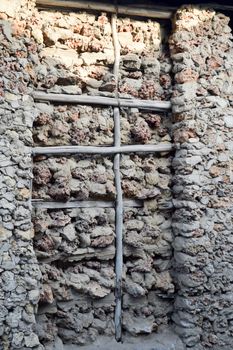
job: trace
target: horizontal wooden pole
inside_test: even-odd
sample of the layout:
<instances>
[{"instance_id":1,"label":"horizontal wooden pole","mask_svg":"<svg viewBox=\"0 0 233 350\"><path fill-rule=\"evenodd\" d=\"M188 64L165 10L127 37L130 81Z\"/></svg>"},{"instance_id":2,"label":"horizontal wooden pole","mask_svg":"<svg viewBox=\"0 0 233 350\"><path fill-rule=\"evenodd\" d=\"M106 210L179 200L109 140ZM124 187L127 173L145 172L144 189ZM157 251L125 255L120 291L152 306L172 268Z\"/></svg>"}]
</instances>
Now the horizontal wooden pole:
<instances>
[{"instance_id":1,"label":"horizontal wooden pole","mask_svg":"<svg viewBox=\"0 0 233 350\"><path fill-rule=\"evenodd\" d=\"M85 1L69 0L71 1L63 0L36 0L37 7L40 9L44 9L49 8L56 9L54 8L65 10L81 10L100 11L104 11L110 13L116 13L116 8L113 4L96 2L90 1ZM129 5L130 6L117 6L117 12L123 15L145 17L151 18L166 19L172 19L173 15L180 6L152 6L144 4L142 7ZM210 3L201 3L201 6L205 8L210 8L221 11L233 11L233 5L218 3ZM195 4L192 5L195 6Z\"/></svg>"},{"instance_id":2,"label":"horizontal wooden pole","mask_svg":"<svg viewBox=\"0 0 233 350\"><path fill-rule=\"evenodd\" d=\"M116 147L117 146L107 147L85 146L58 146L40 147L36 147L32 149L32 155L53 155L76 154L111 154L124 153L143 152L141 153L167 152L172 151L173 147L171 143L162 143L155 145L131 145Z\"/></svg>"},{"instance_id":3,"label":"horizontal wooden pole","mask_svg":"<svg viewBox=\"0 0 233 350\"><path fill-rule=\"evenodd\" d=\"M105 11L109 13L116 13L116 7L112 0L112 4L110 3L103 3L91 1L79 1L75 0L71 1L63 0L37 0L36 3L39 8L44 8L49 7L56 8L56 7L70 10L73 9L78 9L100 11ZM123 6L119 5L117 8L117 13L120 14L132 16L136 16L152 18L165 19L171 19L173 14L173 8L169 7L168 8L160 6L147 7L147 6L140 7L132 6L133 5L127 6Z\"/></svg>"},{"instance_id":4,"label":"horizontal wooden pole","mask_svg":"<svg viewBox=\"0 0 233 350\"><path fill-rule=\"evenodd\" d=\"M115 208L115 202L113 201L79 201L59 202L45 201L36 199L32 199L32 205L34 208L43 209L62 209L83 208ZM143 202L138 200L126 200L122 203L124 207L143 207Z\"/></svg>"},{"instance_id":5,"label":"horizontal wooden pole","mask_svg":"<svg viewBox=\"0 0 233 350\"><path fill-rule=\"evenodd\" d=\"M37 91L33 93L33 97L35 100L44 101L63 103L81 104L102 105L116 107L129 107L143 109L147 109L159 111L167 111L171 109L171 101L144 100L134 99L126 99L120 98L120 99L108 97L98 96L80 95L58 94L48 93Z\"/></svg>"}]
</instances>

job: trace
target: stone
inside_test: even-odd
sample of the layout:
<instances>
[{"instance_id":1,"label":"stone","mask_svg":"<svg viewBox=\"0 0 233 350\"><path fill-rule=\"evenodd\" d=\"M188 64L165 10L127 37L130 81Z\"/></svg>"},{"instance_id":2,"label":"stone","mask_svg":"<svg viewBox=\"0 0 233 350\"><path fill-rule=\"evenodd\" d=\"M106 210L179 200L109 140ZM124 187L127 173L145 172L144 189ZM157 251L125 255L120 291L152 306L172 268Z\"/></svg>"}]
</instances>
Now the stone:
<instances>
[{"instance_id":1,"label":"stone","mask_svg":"<svg viewBox=\"0 0 233 350\"><path fill-rule=\"evenodd\" d=\"M125 68L130 71L139 70L141 65L141 61L138 56L139 55L133 54L127 54L129 55L121 56L122 63L124 68Z\"/></svg>"},{"instance_id":2,"label":"stone","mask_svg":"<svg viewBox=\"0 0 233 350\"><path fill-rule=\"evenodd\" d=\"M40 302L51 304L54 302L54 298L53 293L51 286L47 284L43 284L42 286L42 290L40 294L40 298ZM37 296L38 298L39 296L39 295Z\"/></svg>"},{"instance_id":3,"label":"stone","mask_svg":"<svg viewBox=\"0 0 233 350\"><path fill-rule=\"evenodd\" d=\"M35 233L33 228L30 229L25 231L23 230L19 230L17 229L15 233L22 239L28 241L32 240L34 236Z\"/></svg>"},{"instance_id":4,"label":"stone","mask_svg":"<svg viewBox=\"0 0 233 350\"><path fill-rule=\"evenodd\" d=\"M45 350L64 350L64 348L62 340L58 337L56 337L54 341L54 342L47 344L46 343Z\"/></svg>"},{"instance_id":5,"label":"stone","mask_svg":"<svg viewBox=\"0 0 233 350\"><path fill-rule=\"evenodd\" d=\"M39 28L35 27L32 30L32 35L38 44L43 44L43 34L42 32Z\"/></svg>"},{"instance_id":6,"label":"stone","mask_svg":"<svg viewBox=\"0 0 233 350\"><path fill-rule=\"evenodd\" d=\"M225 126L229 128L233 128L233 115L226 115L225 117L224 115L224 120Z\"/></svg>"},{"instance_id":7,"label":"stone","mask_svg":"<svg viewBox=\"0 0 233 350\"><path fill-rule=\"evenodd\" d=\"M22 310L18 307L16 307L12 312L8 312L7 316L6 317L6 322L10 327L15 328L19 327L19 323L21 319L22 315Z\"/></svg>"},{"instance_id":8,"label":"stone","mask_svg":"<svg viewBox=\"0 0 233 350\"><path fill-rule=\"evenodd\" d=\"M221 168L216 166L212 166L209 170L209 172L212 177L216 177L220 175L221 171Z\"/></svg>"},{"instance_id":9,"label":"stone","mask_svg":"<svg viewBox=\"0 0 233 350\"><path fill-rule=\"evenodd\" d=\"M0 241L3 241L9 239L12 235L12 231L8 230L5 228L1 226L0 227Z\"/></svg>"},{"instance_id":10,"label":"stone","mask_svg":"<svg viewBox=\"0 0 233 350\"><path fill-rule=\"evenodd\" d=\"M96 226L91 233L91 237L95 237L104 236L113 235L113 229L110 227Z\"/></svg>"},{"instance_id":11,"label":"stone","mask_svg":"<svg viewBox=\"0 0 233 350\"><path fill-rule=\"evenodd\" d=\"M102 298L108 295L110 291L106 288L99 285L97 282L91 281L88 285L88 292L90 295L91 296L97 298Z\"/></svg>"},{"instance_id":12,"label":"stone","mask_svg":"<svg viewBox=\"0 0 233 350\"><path fill-rule=\"evenodd\" d=\"M108 246L113 243L114 239L114 236L100 236L95 239L91 241L91 246L94 247L103 248Z\"/></svg>"},{"instance_id":13,"label":"stone","mask_svg":"<svg viewBox=\"0 0 233 350\"><path fill-rule=\"evenodd\" d=\"M16 277L13 273L9 271L6 271L2 273L1 276L3 283L2 289L7 292L9 292L13 291L16 287Z\"/></svg>"},{"instance_id":14,"label":"stone","mask_svg":"<svg viewBox=\"0 0 233 350\"><path fill-rule=\"evenodd\" d=\"M25 187L19 190L19 195L18 193L19 199L23 198L21 199L29 199L31 195L31 191L27 188Z\"/></svg>"},{"instance_id":15,"label":"stone","mask_svg":"<svg viewBox=\"0 0 233 350\"><path fill-rule=\"evenodd\" d=\"M115 91L116 87L116 81L114 80L112 81L106 82L101 85L99 89L101 91L103 91L110 92L110 93Z\"/></svg>"},{"instance_id":16,"label":"stone","mask_svg":"<svg viewBox=\"0 0 233 350\"><path fill-rule=\"evenodd\" d=\"M138 195L138 198L141 199L147 199L156 197L161 193L159 189L155 188L153 189L142 189Z\"/></svg>"},{"instance_id":17,"label":"stone","mask_svg":"<svg viewBox=\"0 0 233 350\"><path fill-rule=\"evenodd\" d=\"M56 28L48 27L43 30L43 32L44 40L47 42L48 46L51 46L51 44L55 44L59 39L66 40L72 38L74 34L72 30L67 29L63 28Z\"/></svg>"},{"instance_id":18,"label":"stone","mask_svg":"<svg viewBox=\"0 0 233 350\"><path fill-rule=\"evenodd\" d=\"M129 220L125 222L125 226L127 230L135 230L139 231L143 229L144 223L142 220Z\"/></svg>"},{"instance_id":19,"label":"stone","mask_svg":"<svg viewBox=\"0 0 233 350\"><path fill-rule=\"evenodd\" d=\"M79 57L76 51L72 49L62 49L58 48L46 47L41 51L40 56L43 58L53 58L58 61L59 64L65 65L66 68L69 68L73 66L74 65L80 65L82 62Z\"/></svg>"},{"instance_id":20,"label":"stone","mask_svg":"<svg viewBox=\"0 0 233 350\"><path fill-rule=\"evenodd\" d=\"M119 42L122 47L127 47L128 44L133 42L133 38L131 33L129 32L121 32L119 33L118 34L118 38Z\"/></svg>"},{"instance_id":21,"label":"stone","mask_svg":"<svg viewBox=\"0 0 233 350\"><path fill-rule=\"evenodd\" d=\"M15 94L8 92L6 93L5 94L5 98L8 102L17 101L20 97Z\"/></svg>"},{"instance_id":22,"label":"stone","mask_svg":"<svg viewBox=\"0 0 233 350\"><path fill-rule=\"evenodd\" d=\"M154 173L147 173L145 176L146 182L151 185L158 185L159 183L160 178L159 177L159 173L156 171L152 172Z\"/></svg>"},{"instance_id":23,"label":"stone","mask_svg":"<svg viewBox=\"0 0 233 350\"><path fill-rule=\"evenodd\" d=\"M105 196L106 194L106 188L105 184L101 184L93 182L90 182L89 186L89 190L92 195L95 196Z\"/></svg>"},{"instance_id":24,"label":"stone","mask_svg":"<svg viewBox=\"0 0 233 350\"><path fill-rule=\"evenodd\" d=\"M66 226L65 226L62 232L61 233L62 236L67 240L71 242L75 240L76 238L76 231L73 225L74 224L70 224Z\"/></svg>"},{"instance_id":25,"label":"stone","mask_svg":"<svg viewBox=\"0 0 233 350\"><path fill-rule=\"evenodd\" d=\"M73 85L66 85L68 86L63 86L61 90L62 90L62 93L74 95L81 95L82 91L80 87Z\"/></svg>"},{"instance_id":26,"label":"stone","mask_svg":"<svg viewBox=\"0 0 233 350\"><path fill-rule=\"evenodd\" d=\"M14 333L12 341L12 345L17 348L18 348L22 347L24 338L24 333L22 332L18 332Z\"/></svg>"},{"instance_id":27,"label":"stone","mask_svg":"<svg viewBox=\"0 0 233 350\"><path fill-rule=\"evenodd\" d=\"M0 21L0 28L2 25L2 29L3 33L9 42L12 42L13 38L12 37L12 31L11 24L7 21Z\"/></svg>"},{"instance_id":28,"label":"stone","mask_svg":"<svg viewBox=\"0 0 233 350\"><path fill-rule=\"evenodd\" d=\"M84 182L76 179L74 179L72 178L69 182L69 189L71 192L71 194L75 196L75 197L81 199L79 200L87 199L89 195L88 189L86 187Z\"/></svg>"},{"instance_id":29,"label":"stone","mask_svg":"<svg viewBox=\"0 0 233 350\"><path fill-rule=\"evenodd\" d=\"M142 334L150 334L156 327L154 320L155 321L153 316L150 316L146 318L140 317L134 317L132 316L128 313L127 312L124 316L123 321L124 328L132 335L136 336Z\"/></svg>"},{"instance_id":30,"label":"stone","mask_svg":"<svg viewBox=\"0 0 233 350\"><path fill-rule=\"evenodd\" d=\"M33 302L33 304L37 304L39 300L39 297L40 293L39 289L33 289L35 290L30 290L28 294L29 296L29 300Z\"/></svg>"},{"instance_id":31,"label":"stone","mask_svg":"<svg viewBox=\"0 0 233 350\"><path fill-rule=\"evenodd\" d=\"M90 66L91 65L99 64L105 62L108 64L113 64L114 60L114 54L113 50L109 50L109 52L93 52L91 53L85 52L81 54L81 58L83 61L84 65Z\"/></svg>"},{"instance_id":32,"label":"stone","mask_svg":"<svg viewBox=\"0 0 233 350\"><path fill-rule=\"evenodd\" d=\"M228 102L227 99L224 99L220 97L216 96L207 96L206 98L207 102L211 102L210 103L217 107L226 108L228 106Z\"/></svg>"},{"instance_id":33,"label":"stone","mask_svg":"<svg viewBox=\"0 0 233 350\"><path fill-rule=\"evenodd\" d=\"M0 12L6 13L9 17L15 17L20 8L21 4L21 0L14 0L13 2L10 0L1 0L0 7Z\"/></svg>"},{"instance_id":34,"label":"stone","mask_svg":"<svg viewBox=\"0 0 233 350\"><path fill-rule=\"evenodd\" d=\"M76 273L70 273L68 277L68 282L70 286L74 287L78 291L82 289L84 285L88 284L90 281L90 277L84 274Z\"/></svg>"},{"instance_id":35,"label":"stone","mask_svg":"<svg viewBox=\"0 0 233 350\"><path fill-rule=\"evenodd\" d=\"M102 84L102 80L98 80L93 78L89 78L85 80L86 84L95 89L98 89Z\"/></svg>"},{"instance_id":36,"label":"stone","mask_svg":"<svg viewBox=\"0 0 233 350\"><path fill-rule=\"evenodd\" d=\"M126 280L125 284L125 288L127 292L128 293L134 297L140 297L145 295L146 294L146 290L138 284L129 280Z\"/></svg>"},{"instance_id":37,"label":"stone","mask_svg":"<svg viewBox=\"0 0 233 350\"><path fill-rule=\"evenodd\" d=\"M26 347L31 348L32 348L39 345L40 344L39 341L38 337L35 333L31 333L29 336L25 336L24 339Z\"/></svg>"}]
</instances>

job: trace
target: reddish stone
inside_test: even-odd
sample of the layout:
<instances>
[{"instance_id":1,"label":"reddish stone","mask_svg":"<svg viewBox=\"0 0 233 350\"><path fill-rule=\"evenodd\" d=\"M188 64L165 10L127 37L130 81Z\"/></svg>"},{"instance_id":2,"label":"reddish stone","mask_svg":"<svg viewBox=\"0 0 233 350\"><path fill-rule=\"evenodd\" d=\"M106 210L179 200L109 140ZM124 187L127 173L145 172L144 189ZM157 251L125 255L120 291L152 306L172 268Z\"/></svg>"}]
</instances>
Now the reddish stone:
<instances>
[{"instance_id":1,"label":"reddish stone","mask_svg":"<svg viewBox=\"0 0 233 350\"><path fill-rule=\"evenodd\" d=\"M147 118L146 116L146 121L148 125L152 128L154 128L159 127L161 123L161 119L160 115L156 114L148 114Z\"/></svg>"},{"instance_id":2,"label":"reddish stone","mask_svg":"<svg viewBox=\"0 0 233 350\"><path fill-rule=\"evenodd\" d=\"M189 68L187 69L185 69L175 75L176 82L181 84L186 82L193 81L197 81L199 76L197 72Z\"/></svg>"},{"instance_id":3,"label":"reddish stone","mask_svg":"<svg viewBox=\"0 0 233 350\"><path fill-rule=\"evenodd\" d=\"M34 167L33 171L34 177L34 183L38 185L45 185L51 181L52 175L48 167L44 164L36 164Z\"/></svg>"},{"instance_id":4,"label":"reddish stone","mask_svg":"<svg viewBox=\"0 0 233 350\"><path fill-rule=\"evenodd\" d=\"M0 12L0 20L7 20L8 18L8 16L4 13Z\"/></svg>"},{"instance_id":5,"label":"reddish stone","mask_svg":"<svg viewBox=\"0 0 233 350\"><path fill-rule=\"evenodd\" d=\"M174 141L177 142L182 143L186 142L191 138L195 138L197 136L195 131L191 129L185 129L187 130L183 129L185 130L178 130L174 132Z\"/></svg>"},{"instance_id":6,"label":"reddish stone","mask_svg":"<svg viewBox=\"0 0 233 350\"><path fill-rule=\"evenodd\" d=\"M51 237L44 235L41 239L36 242L36 244L35 244L37 249L45 252L49 252L53 250L54 250L55 246L55 242L53 241Z\"/></svg>"},{"instance_id":7,"label":"reddish stone","mask_svg":"<svg viewBox=\"0 0 233 350\"><path fill-rule=\"evenodd\" d=\"M200 55L196 54L193 54L192 57L193 61L195 62L198 67L204 68L205 66L205 62L204 58Z\"/></svg>"},{"instance_id":8,"label":"reddish stone","mask_svg":"<svg viewBox=\"0 0 233 350\"><path fill-rule=\"evenodd\" d=\"M212 177L216 177L220 175L221 171L221 169L220 168L216 166L212 166L209 171L209 172Z\"/></svg>"},{"instance_id":9,"label":"reddish stone","mask_svg":"<svg viewBox=\"0 0 233 350\"><path fill-rule=\"evenodd\" d=\"M74 127L71 130L70 134L71 138L71 143L75 145L77 145L85 141L86 139L86 132L84 130Z\"/></svg>"},{"instance_id":10,"label":"reddish stone","mask_svg":"<svg viewBox=\"0 0 233 350\"><path fill-rule=\"evenodd\" d=\"M134 139L138 142L147 143L151 138L151 133L148 127L143 123L140 123L134 127L131 131L131 133Z\"/></svg>"},{"instance_id":11,"label":"reddish stone","mask_svg":"<svg viewBox=\"0 0 233 350\"><path fill-rule=\"evenodd\" d=\"M137 184L136 183L135 185L133 181L123 180L122 183L122 188L125 196L129 198L130 197L136 197L136 196L138 192Z\"/></svg>"},{"instance_id":12,"label":"reddish stone","mask_svg":"<svg viewBox=\"0 0 233 350\"><path fill-rule=\"evenodd\" d=\"M43 284L41 293L40 294L40 302L52 304L50 303L53 303L54 299L52 289L48 284Z\"/></svg>"},{"instance_id":13,"label":"reddish stone","mask_svg":"<svg viewBox=\"0 0 233 350\"><path fill-rule=\"evenodd\" d=\"M167 89L167 88L171 87L172 82L171 80L171 76L168 74L164 74L160 76L160 83L163 87Z\"/></svg>"},{"instance_id":14,"label":"reddish stone","mask_svg":"<svg viewBox=\"0 0 233 350\"><path fill-rule=\"evenodd\" d=\"M157 90L156 87L156 86L153 80L146 80L148 81L144 81L141 88L139 92L139 97L143 99L155 99Z\"/></svg>"},{"instance_id":15,"label":"reddish stone","mask_svg":"<svg viewBox=\"0 0 233 350\"><path fill-rule=\"evenodd\" d=\"M140 71L137 71L133 72L129 72L128 77L134 79L138 79L142 77L142 72Z\"/></svg>"},{"instance_id":16,"label":"reddish stone","mask_svg":"<svg viewBox=\"0 0 233 350\"><path fill-rule=\"evenodd\" d=\"M183 120L185 120L185 115L181 113L180 114L178 113L175 114L175 112L172 117L174 123L179 122Z\"/></svg>"},{"instance_id":17,"label":"reddish stone","mask_svg":"<svg viewBox=\"0 0 233 350\"><path fill-rule=\"evenodd\" d=\"M131 86L129 86L129 85L125 83L126 84L121 85L119 88L119 92L122 93L126 93L133 96L134 97L138 97L138 91Z\"/></svg>"},{"instance_id":18,"label":"reddish stone","mask_svg":"<svg viewBox=\"0 0 233 350\"><path fill-rule=\"evenodd\" d=\"M12 35L18 37L23 36L25 32L26 24L26 22L24 21L14 21L12 24Z\"/></svg>"},{"instance_id":19,"label":"reddish stone","mask_svg":"<svg viewBox=\"0 0 233 350\"><path fill-rule=\"evenodd\" d=\"M66 179L60 179L59 183L58 183L54 185L49 189L48 194L54 199L60 201L65 201L69 200L71 194L70 191L69 185ZM59 180L58 178L57 180Z\"/></svg>"},{"instance_id":20,"label":"reddish stone","mask_svg":"<svg viewBox=\"0 0 233 350\"><path fill-rule=\"evenodd\" d=\"M49 124L51 122L51 118L49 114L45 113L40 113L36 119L34 123L36 123L34 124L40 126Z\"/></svg>"},{"instance_id":21,"label":"reddish stone","mask_svg":"<svg viewBox=\"0 0 233 350\"><path fill-rule=\"evenodd\" d=\"M114 239L114 237L112 236L101 236L95 239L91 242L91 246L96 247L103 248L107 246L108 246L113 243Z\"/></svg>"},{"instance_id":22,"label":"reddish stone","mask_svg":"<svg viewBox=\"0 0 233 350\"><path fill-rule=\"evenodd\" d=\"M107 24L108 23L108 19L106 15L102 14L102 15L98 17L98 24L103 25Z\"/></svg>"},{"instance_id":23,"label":"reddish stone","mask_svg":"<svg viewBox=\"0 0 233 350\"><path fill-rule=\"evenodd\" d=\"M207 61L207 66L213 69L219 68L221 65L222 67L223 61L220 57L215 56L211 56Z\"/></svg>"}]
</instances>

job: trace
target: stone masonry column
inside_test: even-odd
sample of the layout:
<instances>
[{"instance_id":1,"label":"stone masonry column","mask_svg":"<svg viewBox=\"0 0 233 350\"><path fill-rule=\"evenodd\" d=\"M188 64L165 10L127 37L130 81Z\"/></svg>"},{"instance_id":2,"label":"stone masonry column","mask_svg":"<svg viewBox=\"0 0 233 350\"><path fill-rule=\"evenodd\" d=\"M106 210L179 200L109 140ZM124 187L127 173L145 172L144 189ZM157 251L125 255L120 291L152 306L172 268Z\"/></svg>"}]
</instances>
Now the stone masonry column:
<instances>
[{"instance_id":1,"label":"stone masonry column","mask_svg":"<svg viewBox=\"0 0 233 350\"><path fill-rule=\"evenodd\" d=\"M32 134L32 125L34 117L33 100L30 96L32 90L29 86L30 79L33 75L32 64L34 45L30 41L26 28L26 19L30 12L30 2L17 0L11 1L3 0L0 4L0 69L1 73L0 84L0 346L0 350L27 349L41 349L37 335L33 332L35 321L35 312L39 297L39 287L40 273L32 244L33 234L33 227L31 221L31 193L32 163L31 156Z\"/></svg>"},{"instance_id":2,"label":"stone masonry column","mask_svg":"<svg viewBox=\"0 0 233 350\"><path fill-rule=\"evenodd\" d=\"M174 309L173 319L177 333L181 336L188 349L232 349L233 339L233 276L232 195L232 177L231 173L233 142L233 55L231 30L228 25L229 19L225 15L217 13L211 10L188 6L180 9L176 14L173 34L170 40L170 47L174 68L174 94L172 98L174 122L174 139L176 151L173 163L174 172L173 187L175 212L173 217L175 276L178 290Z\"/></svg>"}]
</instances>

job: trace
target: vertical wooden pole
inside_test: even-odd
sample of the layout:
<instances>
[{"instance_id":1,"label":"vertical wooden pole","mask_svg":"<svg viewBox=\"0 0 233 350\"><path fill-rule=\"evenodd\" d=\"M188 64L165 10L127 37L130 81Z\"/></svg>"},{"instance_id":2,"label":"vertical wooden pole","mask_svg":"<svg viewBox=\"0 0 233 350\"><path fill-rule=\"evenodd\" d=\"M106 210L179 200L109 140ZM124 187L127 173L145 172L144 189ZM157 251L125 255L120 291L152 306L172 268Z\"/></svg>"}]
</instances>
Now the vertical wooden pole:
<instances>
[{"instance_id":1,"label":"vertical wooden pole","mask_svg":"<svg viewBox=\"0 0 233 350\"><path fill-rule=\"evenodd\" d=\"M123 245L122 241L123 227L123 200L121 184L120 163L120 155L121 154L117 153L114 158L114 172L115 176L116 196L115 219L116 241L116 249L115 272L116 276L115 295L115 300L116 304L115 309L115 337L118 342L120 342L122 338L122 282L123 260ZM119 74L120 52L120 47L117 35L117 15L113 13L112 18L112 32L115 55L114 69L113 70L116 82L116 96L118 99L118 80ZM120 147L121 143L120 116L119 107L114 107L114 147Z\"/></svg>"}]
</instances>

